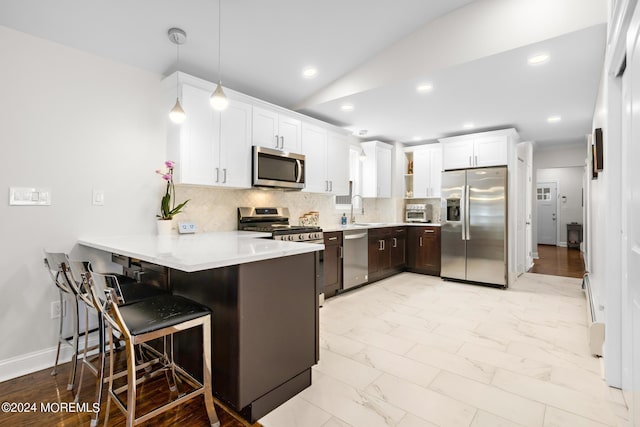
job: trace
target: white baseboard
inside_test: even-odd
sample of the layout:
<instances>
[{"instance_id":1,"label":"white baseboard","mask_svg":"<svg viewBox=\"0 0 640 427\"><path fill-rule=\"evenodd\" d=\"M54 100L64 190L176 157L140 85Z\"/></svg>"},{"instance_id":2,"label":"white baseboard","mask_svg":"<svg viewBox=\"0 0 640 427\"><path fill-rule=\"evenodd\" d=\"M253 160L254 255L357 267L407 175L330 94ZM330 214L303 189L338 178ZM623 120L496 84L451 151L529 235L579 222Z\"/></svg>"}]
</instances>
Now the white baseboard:
<instances>
[{"instance_id":1,"label":"white baseboard","mask_svg":"<svg viewBox=\"0 0 640 427\"><path fill-rule=\"evenodd\" d=\"M54 367L55 361L57 346L17 356L0 361L0 382L2 382L25 375L45 369ZM58 364L70 362L73 354L71 347L63 344ZM89 347L97 345L98 341L97 337L89 336ZM85 340L81 338L79 343L81 350Z\"/></svg>"},{"instance_id":2,"label":"white baseboard","mask_svg":"<svg viewBox=\"0 0 640 427\"><path fill-rule=\"evenodd\" d=\"M539 255L538 252L533 252L532 254L532 258L535 259L539 259Z\"/></svg>"},{"instance_id":3,"label":"white baseboard","mask_svg":"<svg viewBox=\"0 0 640 427\"><path fill-rule=\"evenodd\" d=\"M557 246L560 247L567 247L567 242L558 242Z\"/></svg>"}]
</instances>

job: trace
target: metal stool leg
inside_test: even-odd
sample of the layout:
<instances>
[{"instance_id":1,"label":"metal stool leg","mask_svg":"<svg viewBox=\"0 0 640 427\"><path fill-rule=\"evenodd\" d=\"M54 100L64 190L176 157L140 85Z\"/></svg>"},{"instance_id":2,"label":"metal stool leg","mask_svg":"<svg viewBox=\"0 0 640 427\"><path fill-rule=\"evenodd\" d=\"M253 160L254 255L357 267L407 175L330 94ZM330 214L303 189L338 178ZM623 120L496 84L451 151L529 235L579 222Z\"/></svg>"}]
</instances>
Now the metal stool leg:
<instances>
[{"instance_id":1,"label":"metal stool leg","mask_svg":"<svg viewBox=\"0 0 640 427\"><path fill-rule=\"evenodd\" d=\"M219 427L220 423L216 413L213 401L212 390L211 365L211 325L210 316L207 316L202 325L203 341L203 375L204 397L205 406L210 423L212 427Z\"/></svg>"}]
</instances>

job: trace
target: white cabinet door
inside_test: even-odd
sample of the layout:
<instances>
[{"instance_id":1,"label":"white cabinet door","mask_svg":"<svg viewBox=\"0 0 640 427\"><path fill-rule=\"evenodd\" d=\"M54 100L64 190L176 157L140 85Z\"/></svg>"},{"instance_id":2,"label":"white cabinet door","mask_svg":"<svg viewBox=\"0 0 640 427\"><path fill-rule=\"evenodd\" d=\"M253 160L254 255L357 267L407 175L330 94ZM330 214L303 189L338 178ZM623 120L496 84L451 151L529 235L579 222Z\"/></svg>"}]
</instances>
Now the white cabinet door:
<instances>
[{"instance_id":1,"label":"white cabinet door","mask_svg":"<svg viewBox=\"0 0 640 427\"><path fill-rule=\"evenodd\" d=\"M442 165L442 149L441 144L434 144L430 149L430 174L429 197L441 197L441 187Z\"/></svg>"},{"instance_id":2,"label":"white cabinet door","mask_svg":"<svg viewBox=\"0 0 640 427\"><path fill-rule=\"evenodd\" d=\"M278 119L278 137L280 141L279 145L279 149L289 152L298 153L301 151L301 121L297 119L279 114Z\"/></svg>"},{"instance_id":3,"label":"white cabinet door","mask_svg":"<svg viewBox=\"0 0 640 427\"><path fill-rule=\"evenodd\" d=\"M413 153L413 198L426 198L428 195L430 184L431 170L430 172L431 164L431 153L429 149L425 147L425 148L416 149Z\"/></svg>"},{"instance_id":4,"label":"white cabinet door","mask_svg":"<svg viewBox=\"0 0 640 427\"><path fill-rule=\"evenodd\" d=\"M508 160L507 147L507 136L496 136L498 137L483 138L474 140L474 166L477 167L496 166L507 165Z\"/></svg>"},{"instance_id":5,"label":"white cabinet door","mask_svg":"<svg viewBox=\"0 0 640 427\"><path fill-rule=\"evenodd\" d=\"M328 132L327 149L326 155L327 159L327 179L330 185L330 193L337 195L345 195L349 194L349 143L346 136L335 132Z\"/></svg>"},{"instance_id":6,"label":"white cabinet door","mask_svg":"<svg viewBox=\"0 0 640 427\"><path fill-rule=\"evenodd\" d=\"M261 146L274 149L280 149L280 141L278 137L278 114L273 111L254 106L253 109L252 137L253 145Z\"/></svg>"},{"instance_id":7,"label":"white cabinet door","mask_svg":"<svg viewBox=\"0 0 640 427\"><path fill-rule=\"evenodd\" d=\"M263 146L263 147L299 153L301 149L301 121L292 117L280 114L278 112L253 106L253 145Z\"/></svg>"},{"instance_id":8,"label":"white cabinet door","mask_svg":"<svg viewBox=\"0 0 640 427\"><path fill-rule=\"evenodd\" d=\"M451 142L443 143L443 164L444 170L462 169L465 168L473 167L474 146L472 140L465 141Z\"/></svg>"},{"instance_id":9,"label":"white cabinet door","mask_svg":"<svg viewBox=\"0 0 640 427\"><path fill-rule=\"evenodd\" d=\"M383 198L387 198L391 197L391 147L387 148L379 146L376 149L377 173L377 197Z\"/></svg>"},{"instance_id":10,"label":"white cabinet door","mask_svg":"<svg viewBox=\"0 0 640 427\"><path fill-rule=\"evenodd\" d=\"M219 180L217 184L237 188L251 188L251 139L252 105L231 99L229 107L220 113L220 146Z\"/></svg>"},{"instance_id":11,"label":"white cabinet door","mask_svg":"<svg viewBox=\"0 0 640 427\"><path fill-rule=\"evenodd\" d=\"M327 176L327 133L325 129L305 123L302 127L302 152L305 156L305 187L303 191L310 192L323 193L329 191L329 186Z\"/></svg>"},{"instance_id":12,"label":"white cabinet door","mask_svg":"<svg viewBox=\"0 0 640 427\"><path fill-rule=\"evenodd\" d=\"M182 105L187 117L180 130L178 140L169 142L178 145L179 159L171 159L178 162L179 174L178 183L204 185L213 185L215 180L215 168L218 163L217 143L219 136L215 115L209 103L210 93L205 90L184 84L182 88Z\"/></svg>"}]
</instances>

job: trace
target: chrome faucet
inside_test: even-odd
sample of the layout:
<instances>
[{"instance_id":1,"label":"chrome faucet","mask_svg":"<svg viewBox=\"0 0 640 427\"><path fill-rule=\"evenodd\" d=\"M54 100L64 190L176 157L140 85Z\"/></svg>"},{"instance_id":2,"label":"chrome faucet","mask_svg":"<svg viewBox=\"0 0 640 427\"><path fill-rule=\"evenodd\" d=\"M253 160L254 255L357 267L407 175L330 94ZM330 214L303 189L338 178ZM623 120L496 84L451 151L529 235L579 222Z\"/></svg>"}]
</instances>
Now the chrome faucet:
<instances>
[{"instance_id":1,"label":"chrome faucet","mask_svg":"<svg viewBox=\"0 0 640 427\"><path fill-rule=\"evenodd\" d=\"M355 216L353 211L354 201L356 198L360 198L361 204L361 213L364 214L364 206L362 197L360 195L356 194L357 195L352 196L351 200L350 215L350 223L353 224L357 221L355 221Z\"/></svg>"}]
</instances>

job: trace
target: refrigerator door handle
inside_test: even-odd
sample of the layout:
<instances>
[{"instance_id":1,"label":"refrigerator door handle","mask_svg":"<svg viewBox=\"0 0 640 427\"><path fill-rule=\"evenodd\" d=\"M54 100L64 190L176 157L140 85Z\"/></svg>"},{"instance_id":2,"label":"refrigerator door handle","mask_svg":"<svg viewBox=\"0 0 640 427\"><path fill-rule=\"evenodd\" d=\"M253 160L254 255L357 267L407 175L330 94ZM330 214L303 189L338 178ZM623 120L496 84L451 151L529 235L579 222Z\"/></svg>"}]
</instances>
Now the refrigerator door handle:
<instances>
[{"instance_id":1,"label":"refrigerator door handle","mask_svg":"<svg viewBox=\"0 0 640 427\"><path fill-rule=\"evenodd\" d=\"M470 231L470 186L466 184L465 189L465 210L464 212L465 216L464 220L466 232L465 230L465 236L466 236L465 240L471 240Z\"/></svg>"},{"instance_id":2,"label":"refrigerator door handle","mask_svg":"<svg viewBox=\"0 0 640 427\"><path fill-rule=\"evenodd\" d=\"M460 200L460 207L461 213L460 211L461 234L461 238L462 240L466 240L466 185L462 185L462 192Z\"/></svg>"}]
</instances>

